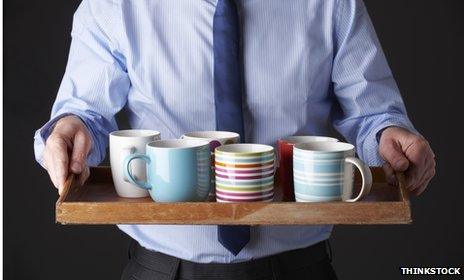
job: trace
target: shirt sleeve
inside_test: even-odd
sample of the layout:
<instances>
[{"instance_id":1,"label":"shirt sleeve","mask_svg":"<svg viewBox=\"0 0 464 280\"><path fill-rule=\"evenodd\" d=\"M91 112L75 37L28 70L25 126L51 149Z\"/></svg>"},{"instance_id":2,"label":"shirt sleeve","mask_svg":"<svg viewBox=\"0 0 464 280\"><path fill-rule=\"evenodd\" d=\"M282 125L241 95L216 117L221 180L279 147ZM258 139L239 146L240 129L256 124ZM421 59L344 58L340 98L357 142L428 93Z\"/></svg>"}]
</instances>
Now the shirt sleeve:
<instances>
[{"instance_id":1,"label":"shirt sleeve","mask_svg":"<svg viewBox=\"0 0 464 280\"><path fill-rule=\"evenodd\" d=\"M334 56L332 78L334 92L340 108L339 112L334 115L333 122L334 127L350 142L356 145L358 155L369 165L378 166L383 163L378 151L377 134L387 127L392 126L397 126L405 128L414 133L418 133L408 118L400 93L387 62L364 4L361 0L340 0L335 14L334 39L336 52Z\"/></svg>"},{"instance_id":2,"label":"shirt sleeve","mask_svg":"<svg viewBox=\"0 0 464 280\"><path fill-rule=\"evenodd\" d=\"M56 99L52 108L50 121L36 131L34 145L36 160L42 165L44 144L57 120L67 115L74 115L79 117L86 125L92 137L93 144L87 160L90 166L98 165L104 158L108 141L108 134L117 129L115 114L121 110L126 102L130 84L123 55L119 52L115 37L108 30L115 30L117 16L112 14L114 9L112 5L105 6L106 1L90 1L84 0L78 8L74 16L71 35L72 39L67 65Z\"/></svg>"}]
</instances>

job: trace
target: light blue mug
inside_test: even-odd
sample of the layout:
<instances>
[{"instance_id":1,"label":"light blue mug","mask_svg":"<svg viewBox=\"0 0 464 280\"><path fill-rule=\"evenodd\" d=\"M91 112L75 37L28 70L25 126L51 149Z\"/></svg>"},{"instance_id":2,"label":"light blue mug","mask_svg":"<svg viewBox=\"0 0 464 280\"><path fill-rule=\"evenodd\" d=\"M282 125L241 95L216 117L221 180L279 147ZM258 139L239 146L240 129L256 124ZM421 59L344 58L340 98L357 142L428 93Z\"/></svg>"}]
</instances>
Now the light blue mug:
<instances>
[{"instance_id":1,"label":"light blue mug","mask_svg":"<svg viewBox=\"0 0 464 280\"><path fill-rule=\"evenodd\" d=\"M123 164L123 171L125 175L131 183L141 188L148 190L152 199L157 202L174 202L197 201L205 201L210 191L211 165L209 142L204 140L194 140L181 139L177 140L160 140L151 142L146 145L146 154L131 154L126 157ZM141 181L136 179L132 173L131 162L137 159L144 160L147 167L147 181Z\"/></svg>"}]
</instances>

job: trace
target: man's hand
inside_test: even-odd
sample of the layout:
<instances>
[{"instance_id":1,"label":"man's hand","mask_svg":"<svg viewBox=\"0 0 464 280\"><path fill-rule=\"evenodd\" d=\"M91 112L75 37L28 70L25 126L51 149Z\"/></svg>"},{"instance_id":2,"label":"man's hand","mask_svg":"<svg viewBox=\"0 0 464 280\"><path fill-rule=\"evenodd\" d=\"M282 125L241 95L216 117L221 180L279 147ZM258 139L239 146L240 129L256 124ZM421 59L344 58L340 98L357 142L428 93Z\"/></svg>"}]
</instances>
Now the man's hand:
<instances>
[{"instance_id":1,"label":"man's hand","mask_svg":"<svg viewBox=\"0 0 464 280\"><path fill-rule=\"evenodd\" d=\"M79 175L78 180L82 185L89 176L89 170L86 161L87 156L91 148L92 144L91 136L83 122L77 116L66 116L58 121L49 137L47 139L43 155L44 161L44 165L54 185L58 190L60 195L64 184L69 172Z\"/></svg>"},{"instance_id":2,"label":"man's hand","mask_svg":"<svg viewBox=\"0 0 464 280\"><path fill-rule=\"evenodd\" d=\"M406 186L409 191L416 195L420 195L426 188L428 184L435 174L435 155L428 143L424 138L399 127L388 127L383 131L380 139L379 150L380 154L386 162L383 167L387 177L388 182L392 184L396 184L396 178L393 171L405 171L406 179Z\"/></svg>"}]
</instances>

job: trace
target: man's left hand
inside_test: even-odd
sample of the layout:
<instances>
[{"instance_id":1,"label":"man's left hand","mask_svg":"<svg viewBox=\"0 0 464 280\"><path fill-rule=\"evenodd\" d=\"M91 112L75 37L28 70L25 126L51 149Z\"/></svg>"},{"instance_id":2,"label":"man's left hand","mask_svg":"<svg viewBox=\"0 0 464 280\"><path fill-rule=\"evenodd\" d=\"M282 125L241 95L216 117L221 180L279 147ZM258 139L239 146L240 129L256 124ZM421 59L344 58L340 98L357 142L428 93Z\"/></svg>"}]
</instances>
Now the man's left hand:
<instances>
[{"instance_id":1,"label":"man's left hand","mask_svg":"<svg viewBox=\"0 0 464 280\"><path fill-rule=\"evenodd\" d=\"M379 145L379 150L380 154L386 162L383 166L388 182L392 184L396 184L396 178L394 174L395 171L404 171L406 176L406 187L413 195L420 195L426 188L428 184L435 174L435 155L427 141L423 137L410 132L408 130L398 127L388 127L382 132Z\"/></svg>"}]
</instances>

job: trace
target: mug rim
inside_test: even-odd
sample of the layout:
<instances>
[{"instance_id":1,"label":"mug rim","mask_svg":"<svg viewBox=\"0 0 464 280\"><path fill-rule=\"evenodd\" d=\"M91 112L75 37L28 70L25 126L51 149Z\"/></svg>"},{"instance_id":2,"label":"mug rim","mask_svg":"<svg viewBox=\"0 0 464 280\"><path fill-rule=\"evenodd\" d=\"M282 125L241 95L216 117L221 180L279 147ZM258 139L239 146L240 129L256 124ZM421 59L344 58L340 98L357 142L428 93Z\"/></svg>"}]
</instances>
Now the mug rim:
<instances>
[{"instance_id":1,"label":"mug rim","mask_svg":"<svg viewBox=\"0 0 464 280\"><path fill-rule=\"evenodd\" d=\"M280 139L284 143L296 145L296 144L312 142L340 142L339 139L332 137L327 136L311 135L292 135L294 136L290 136ZM297 140L297 138L309 138L306 140Z\"/></svg>"},{"instance_id":2,"label":"mug rim","mask_svg":"<svg viewBox=\"0 0 464 280\"><path fill-rule=\"evenodd\" d=\"M241 136L237 133L228 131L194 131L183 134L184 137L193 138L200 138L213 140L218 139L222 140L223 139L227 139L239 137L238 138ZM212 137L207 135L208 134L215 134L219 135L217 136Z\"/></svg>"},{"instance_id":3,"label":"mug rim","mask_svg":"<svg viewBox=\"0 0 464 280\"><path fill-rule=\"evenodd\" d=\"M147 148L163 150L176 150L189 149L202 147L207 146L209 149L209 142L205 140L197 139L199 140L189 139L165 139L163 140L157 140L147 143ZM163 145L167 145L168 146L161 146ZM184 145L181 144L184 143Z\"/></svg>"},{"instance_id":4,"label":"mug rim","mask_svg":"<svg viewBox=\"0 0 464 280\"><path fill-rule=\"evenodd\" d=\"M223 145L215 148L215 153L227 155L232 156L244 155L251 156L259 156L268 153L274 152L274 147L273 147L269 145L260 144L248 143L240 143L238 144L233 144ZM245 149L248 148L252 148L251 151L232 151L230 150L237 149ZM253 149L256 148L260 150L256 151Z\"/></svg>"},{"instance_id":5,"label":"mug rim","mask_svg":"<svg viewBox=\"0 0 464 280\"><path fill-rule=\"evenodd\" d=\"M158 136L161 134L160 132L155 130L139 129L126 129L122 130L117 130L110 133L110 137L123 138L142 138L147 137Z\"/></svg>"},{"instance_id":6,"label":"mug rim","mask_svg":"<svg viewBox=\"0 0 464 280\"><path fill-rule=\"evenodd\" d=\"M295 145L293 148L306 153L329 153L346 152L351 151L355 149L355 146L349 143L343 142L324 142L318 141L320 142L314 142L300 143Z\"/></svg>"}]
</instances>

